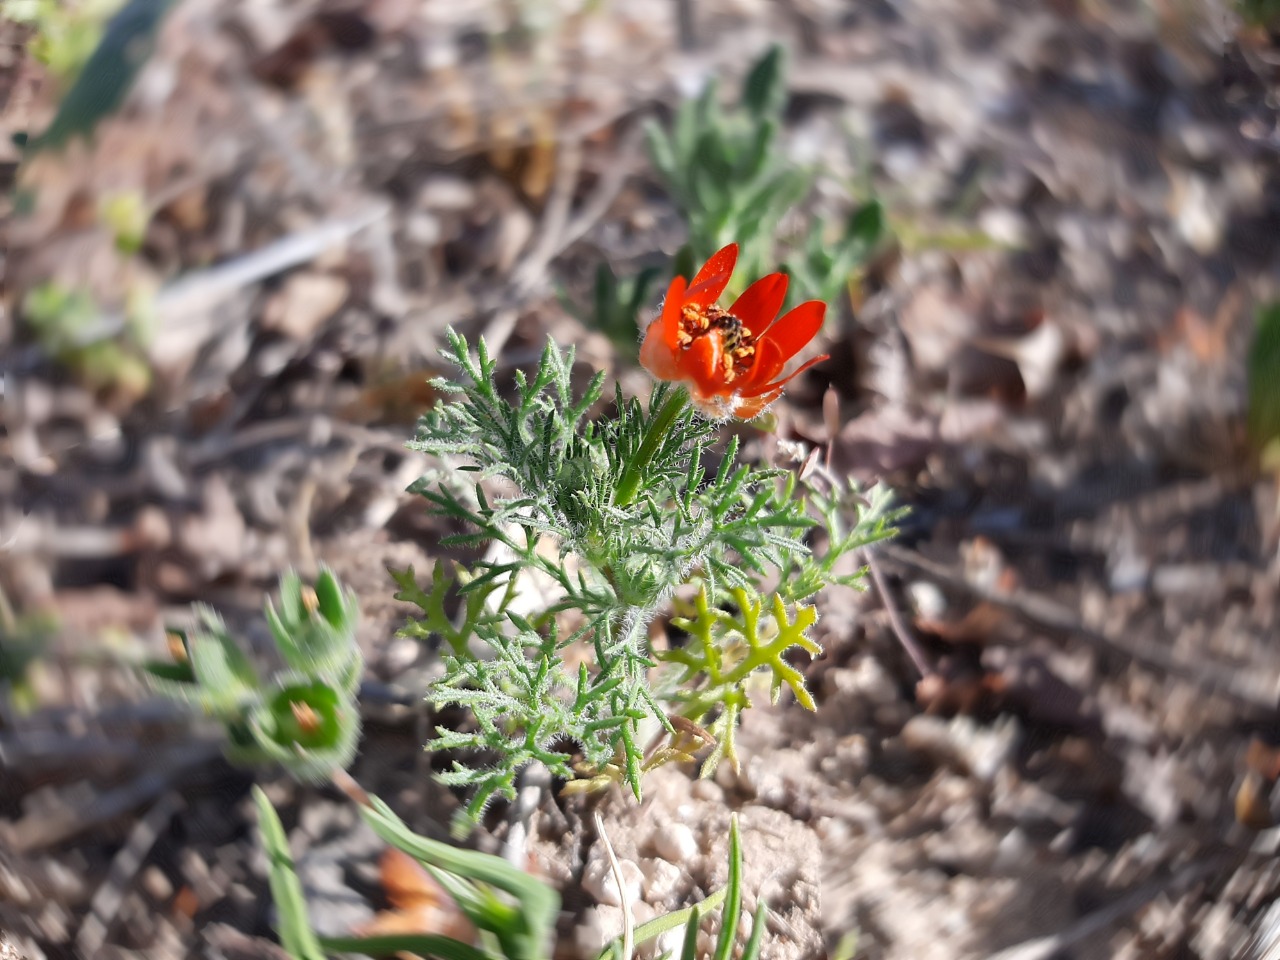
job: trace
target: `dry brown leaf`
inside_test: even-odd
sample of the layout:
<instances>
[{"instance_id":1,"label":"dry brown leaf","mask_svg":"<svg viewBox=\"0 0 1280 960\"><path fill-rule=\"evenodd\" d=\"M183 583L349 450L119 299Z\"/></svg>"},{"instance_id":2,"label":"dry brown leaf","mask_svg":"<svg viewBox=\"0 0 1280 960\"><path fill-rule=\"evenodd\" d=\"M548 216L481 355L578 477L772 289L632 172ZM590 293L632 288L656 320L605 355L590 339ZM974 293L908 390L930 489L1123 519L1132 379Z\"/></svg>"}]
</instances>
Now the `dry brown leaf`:
<instances>
[{"instance_id":1,"label":"dry brown leaf","mask_svg":"<svg viewBox=\"0 0 1280 960\"><path fill-rule=\"evenodd\" d=\"M1238 286L1230 289L1220 302L1211 320L1189 305L1184 304L1176 312L1172 331L1165 332L1156 340L1161 352L1166 353L1180 344L1185 345L1196 359L1207 364L1218 365L1227 362L1231 329L1241 306L1241 294Z\"/></svg>"},{"instance_id":2,"label":"dry brown leaf","mask_svg":"<svg viewBox=\"0 0 1280 960\"><path fill-rule=\"evenodd\" d=\"M1274 822L1271 812L1268 796L1270 791L1270 784L1257 773L1250 771L1245 776L1236 793L1234 806L1235 818L1240 824L1254 830L1270 829Z\"/></svg>"},{"instance_id":3,"label":"dry brown leaf","mask_svg":"<svg viewBox=\"0 0 1280 960\"><path fill-rule=\"evenodd\" d=\"M268 301L264 309L261 323L264 329L276 331L294 340L304 342L310 340L325 321L334 316L348 298L349 288L347 281L340 276L312 271L299 271L290 275L283 285Z\"/></svg>"},{"instance_id":4,"label":"dry brown leaf","mask_svg":"<svg viewBox=\"0 0 1280 960\"><path fill-rule=\"evenodd\" d=\"M1016 338L975 338L972 345L987 353L1013 361L1020 375L1027 397L1034 400L1046 395L1052 387L1068 351L1069 345L1062 328L1050 319L1044 318L1026 335Z\"/></svg>"},{"instance_id":5,"label":"dry brown leaf","mask_svg":"<svg viewBox=\"0 0 1280 960\"><path fill-rule=\"evenodd\" d=\"M360 927L356 934L362 936L377 936L399 934L426 934L446 936L465 943L474 943L476 938L475 928L434 878L413 858L402 851L393 848L385 851L380 862L380 880L392 909L378 913L373 919ZM413 954L399 954L405 958Z\"/></svg>"},{"instance_id":6,"label":"dry brown leaf","mask_svg":"<svg viewBox=\"0 0 1280 960\"><path fill-rule=\"evenodd\" d=\"M1010 619L1006 610L988 602L980 602L957 620L941 620L926 618L917 618L914 623L918 630L931 634L948 643L981 646L998 641L1003 628Z\"/></svg>"},{"instance_id":7,"label":"dry brown leaf","mask_svg":"<svg viewBox=\"0 0 1280 960\"><path fill-rule=\"evenodd\" d=\"M1255 735L1250 741L1246 755L1246 766L1248 770L1270 781L1280 778L1280 747L1268 744Z\"/></svg>"},{"instance_id":8,"label":"dry brown leaf","mask_svg":"<svg viewBox=\"0 0 1280 960\"><path fill-rule=\"evenodd\" d=\"M380 423L412 424L437 401L437 393L429 381L441 375L441 371L431 368L416 368L411 370L382 377L364 387L357 397L342 407L337 415L344 421L363 424Z\"/></svg>"}]
</instances>

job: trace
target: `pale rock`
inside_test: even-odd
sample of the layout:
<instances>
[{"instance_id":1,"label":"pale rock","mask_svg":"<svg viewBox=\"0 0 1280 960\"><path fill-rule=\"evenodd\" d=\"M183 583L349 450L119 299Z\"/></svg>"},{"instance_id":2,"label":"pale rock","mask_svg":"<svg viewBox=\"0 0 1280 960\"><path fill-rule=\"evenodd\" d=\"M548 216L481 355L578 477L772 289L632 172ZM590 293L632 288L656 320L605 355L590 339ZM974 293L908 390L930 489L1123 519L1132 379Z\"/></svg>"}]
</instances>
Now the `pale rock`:
<instances>
[{"instance_id":1,"label":"pale rock","mask_svg":"<svg viewBox=\"0 0 1280 960\"><path fill-rule=\"evenodd\" d=\"M1196 932L1192 935L1191 946L1199 956L1216 960L1244 956L1248 940L1248 931L1233 917L1234 911L1231 904L1219 902L1204 911L1195 924Z\"/></svg>"},{"instance_id":2,"label":"pale rock","mask_svg":"<svg viewBox=\"0 0 1280 960\"><path fill-rule=\"evenodd\" d=\"M393 675L397 676L414 665L423 649L419 641L411 637L394 637L388 645L384 657L385 668Z\"/></svg>"},{"instance_id":3,"label":"pale rock","mask_svg":"<svg viewBox=\"0 0 1280 960\"><path fill-rule=\"evenodd\" d=\"M699 853L699 846L691 829L683 823L672 823L655 832L653 839L654 848L660 857L673 864L686 863Z\"/></svg>"},{"instance_id":4,"label":"pale rock","mask_svg":"<svg viewBox=\"0 0 1280 960\"><path fill-rule=\"evenodd\" d=\"M698 779L690 790L695 799L715 803L725 803L725 798L723 789L713 781L705 779Z\"/></svg>"},{"instance_id":5,"label":"pale rock","mask_svg":"<svg viewBox=\"0 0 1280 960\"><path fill-rule=\"evenodd\" d=\"M874 657L866 656L856 661L847 672L850 685L847 692L858 698L874 703L885 703L897 701L900 697L896 682L889 675L880 661Z\"/></svg>"},{"instance_id":6,"label":"pale rock","mask_svg":"<svg viewBox=\"0 0 1280 960\"><path fill-rule=\"evenodd\" d=\"M644 877L640 868L631 860L623 859L619 860L619 871L622 877L623 889L620 896L617 880L602 846L597 844L583 873L582 886L599 904L620 906L625 895L626 902L634 904L640 899Z\"/></svg>"},{"instance_id":7,"label":"pale rock","mask_svg":"<svg viewBox=\"0 0 1280 960\"><path fill-rule=\"evenodd\" d=\"M686 872L678 863L682 862L659 858L646 858L640 864L643 880L643 894L647 902L651 903L678 906L676 902L687 883Z\"/></svg>"},{"instance_id":8,"label":"pale rock","mask_svg":"<svg viewBox=\"0 0 1280 960\"><path fill-rule=\"evenodd\" d=\"M912 607L917 616L930 620L939 620L945 615L948 608L948 603L941 589L931 582L923 580L916 580L907 585L906 592Z\"/></svg>"},{"instance_id":9,"label":"pale rock","mask_svg":"<svg viewBox=\"0 0 1280 960\"><path fill-rule=\"evenodd\" d=\"M1025 218L1016 211L1008 207L990 207L982 211L979 217L979 229L992 240L999 244L1011 247L1021 247L1027 243L1027 229Z\"/></svg>"},{"instance_id":10,"label":"pale rock","mask_svg":"<svg viewBox=\"0 0 1280 960\"><path fill-rule=\"evenodd\" d=\"M617 909L600 906L595 906L583 911L575 930L575 937L580 955L593 957L600 953L619 926L611 920L621 912Z\"/></svg>"},{"instance_id":11,"label":"pale rock","mask_svg":"<svg viewBox=\"0 0 1280 960\"><path fill-rule=\"evenodd\" d=\"M149 865L140 875L139 884L153 900L159 903L167 902L174 892L170 880L160 868L154 865Z\"/></svg>"},{"instance_id":12,"label":"pale rock","mask_svg":"<svg viewBox=\"0 0 1280 960\"><path fill-rule=\"evenodd\" d=\"M404 223L403 232L406 239L424 247L433 247L440 243L443 235L443 231L439 217L425 211L414 211L407 216Z\"/></svg>"},{"instance_id":13,"label":"pale rock","mask_svg":"<svg viewBox=\"0 0 1280 960\"><path fill-rule=\"evenodd\" d=\"M1031 850L1026 834L1020 826L1015 826L1002 837L997 844L994 858L991 862L990 867L994 873L1010 873L1023 868L1029 862L1033 862L1035 853Z\"/></svg>"},{"instance_id":14,"label":"pale rock","mask_svg":"<svg viewBox=\"0 0 1280 960\"><path fill-rule=\"evenodd\" d=\"M985 782L990 782L1011 757L1021 737L1021 730L1015 717L1002 718L988 728L969 717L958 716L949 720L929 715L916 715L907 722L901 733L902 742L911 749L929 756L936 762L958 766Z\"/></svg>"},{"instance_id":15,"label":"pale rock","mask_svg":"<svg viewBox=\"0 0 1280 960\"><path fill-rule=\"evenodd\" d=\"M1220 246L1225 225L1225 211L1219 201L1213 194L1203 177L1192 176L1180 183L1176 183L1173 194L1174 218L1180 236L1194 250L1202 255L1210 255Z\"/></svg>"}]
</instances>

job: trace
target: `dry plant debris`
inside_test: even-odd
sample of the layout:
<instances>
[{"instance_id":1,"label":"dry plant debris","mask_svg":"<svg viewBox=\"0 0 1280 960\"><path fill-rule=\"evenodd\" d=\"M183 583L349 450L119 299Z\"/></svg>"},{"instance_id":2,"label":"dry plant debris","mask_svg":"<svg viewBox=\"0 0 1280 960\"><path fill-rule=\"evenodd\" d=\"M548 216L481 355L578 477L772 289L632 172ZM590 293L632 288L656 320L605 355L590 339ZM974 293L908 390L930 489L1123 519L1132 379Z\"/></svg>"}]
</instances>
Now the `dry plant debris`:
<instances>
[{"instance_id":1,"label":"dry plant debris","mask_svg":"<svg viewBox=\"0 0 1280 960\"><path fill-rule=\"evenodd\" d=\"M443 837L459 801L432 781L422 691L440 667L434 653L393 637L405 614L381 571L428 563L442 534L402 491L424 466L402 443L427 405L444 327L485 335L505 372L530 365L548 334L579 345L580 366L637 381L604 332L585 329L563 301L585 301L596 263L630 275L683 242L681 220L644 161L637 124L713 74L734 77L774 38L793 49L787 149L825 171L819 205L865 179L884 203L896 238L824 329L820 392L795 388L779 411L779 441L744 433L750 453L785 461L785 441L828 446L831 469L890 481L914 512L899 544L880 555L886 595L826 594L820 626L829 655L807 669L816 715L785 704L750 715L740 738L741 768L702 782L667 767L639 809L612 795L597 800L627 883L610 881L586 806L538 788L480 831L476 844L520 856L564 893L563 955L586 955L620 930L623 894L639 922L715 888L729 811L741 814L748 889L774 908L773 957L821 957L851 931L857 958L1262 956L1275 948L1279 574L1277 488L1248 465L1245 362L1256 306L1279 295L1280 142L1274 36L1237 31L1224 3L705 3L333 3L184 0L169 14L134 91L92 140L20 165L9 135L43 129L56 109L56 85L28 51L29 28L0 20L5 245L0 556L2 667L27 670L0 704L0 956L279 956L244 773L224 764L204 727L152 698L123 664L166 651L165 624L205 600L239 630L282 569L332 565L364 604L366 741L353 773L425 832ZM270 785L321 911L358 925L384 905L375 844L320 789ZM886 602L921 643L923 672L902 651ZM692 8L695 31L679 26L674 7ZM112 350L81 349L105 332Z\"/></svg>"}]
</instances>

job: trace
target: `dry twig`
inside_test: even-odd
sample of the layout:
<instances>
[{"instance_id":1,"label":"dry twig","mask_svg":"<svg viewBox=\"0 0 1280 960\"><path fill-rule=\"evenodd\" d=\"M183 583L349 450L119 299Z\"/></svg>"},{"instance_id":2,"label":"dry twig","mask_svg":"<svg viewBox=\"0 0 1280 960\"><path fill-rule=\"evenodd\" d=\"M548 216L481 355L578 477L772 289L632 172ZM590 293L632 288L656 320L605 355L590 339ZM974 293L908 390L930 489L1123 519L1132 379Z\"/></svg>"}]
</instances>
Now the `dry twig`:
<instances>
[{"instance_id":1,"label":"dry twig","mask_svg":"<svg viewBox=\"0 0 1280 960\"><path fill-rule=\"evenodd\" d=\"M88 915L84 918L76 938L77 953L82 957L92 958L98 955L104 945L111 926L120 908L126 891L152 847L170 820L185 805L179 793L171 791L163 796L134 827L127 841L114 857L107 875L92 898Z\"/></svg>"},{"instance_id":2,"label":"dry twig","mask_svg":"<svg viewBox=\"0 0 1280 960\"><path fill-rule=\"evenodd\" d=\"M1178 678L1211 693L1224 694L1243 704L1270 712L1275 710L1280 683L1274 672L1257 669L1245 672L1206 662L1189 663L1178 658L1163 647L1145 643L1136 638L1109 636L1087 626L1071 611L1042 596L1025 591L1014 594L993 589L971 582L962 575L907 549L891 544L878 547L880 554L900 566L932 579L950 588L967 592L976 598L1009 610L1035 628L1060 635L1078 637L1099 650L1119 653L1144 666Z\"/></svg>"}]
</instances>

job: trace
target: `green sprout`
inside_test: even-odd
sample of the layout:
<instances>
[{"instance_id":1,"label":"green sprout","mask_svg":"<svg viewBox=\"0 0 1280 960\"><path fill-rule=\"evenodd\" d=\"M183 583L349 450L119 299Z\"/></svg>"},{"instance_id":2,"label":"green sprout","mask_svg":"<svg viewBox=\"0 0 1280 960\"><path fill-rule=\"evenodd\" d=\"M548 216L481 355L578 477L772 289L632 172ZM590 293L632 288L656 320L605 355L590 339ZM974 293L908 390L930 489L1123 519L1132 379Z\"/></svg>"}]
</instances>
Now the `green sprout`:
<instances>
[{"instance_id":1,"label":"green sprout","mask_svg":"<svg viewBox=\"0 0 1280 960\"><path fill-rule=\"evenodd\" d=\"M151 685L164 694L189 703L224 725L227 735L226 754L231 761L244 765L278 763L300 780L321 781L350 764L356 753L360 732L360 716L356 700L362 663L355 637L359 610L353 593L344 590L332 573L324 569L311 588L290 572L281 578L279 610L268 602L265 615L283 667L267 678L261 674L211 609L198 607L199 625L188 633L174 633L177 662L148 664Z\"/></svg>"},{"instance_id":2,"label":"green sprout","mask_svg":"<svg viewBox=\"0 0 1280 960\"><path fill-rule=\"evenodd\" d=\"M1248 358L1248 425L1249 437L1254 453L1263 469L1273 472L1280 467L1280 303L1273 303L1260 309L1257 318L1254 338Z\"/></svg>"},{"instance_id":3,"label":"green sprout","mask_svg":"<svg viewBox=\"0 0 1280 960\"><path fill-rule=\"evenodd\" d=\"M378 797L359 796L361 816L381 839L417 860L448 893L479 934L476 945L438 934L414 933L318 938L310 926L305 897L280 819L261 787L252 790L259 819L259 836L267 854L269 883L277 913L277 929L282 948L294 960L319 960L331 954L356 954L379 957L409 954L443 960L548 960L556 953L552 942L561 899L553 888L495 856L457 848L417 835ZM693 906L658 917L617 938L600 954L598 960L625 960L624 942L638 947L668 932L685 929L679 960L696 960L697 936L705 919L723 905L712 957L716 960L730 960L737 946L737 928L743 905L742 848L737 816L730 823L727 885ZM759 960L767 918L767 905L760 901L754 913L750 935L738 955L741 960Z\"/></svg>"},{"instance_id":4,"label":"green sprout","mask_svg":"<svg viewBox=\"0 0 1280 960\"><path fill-rule=\"evenodd\" d=\"M791 305L809 298L832 302L880 245L885 235L884 211L874 199L854 206L841 229L834 231L815 219L784 243L778 243L779 226L813 194L818 172L798 166L787 154L780 140L787 97L784 50L774 45L747 73L735 108L720 105L718 84L710 81L697 98L681 102L669 129L653 121L645 127L651 163L690 227L688 243L677 257L675 272L689 277L694 266L731 241L742 247L738 273L728 289L733 296L742 291L742 278L761 276L780 262L793 281L788 300Z\"/></svg>"}]
</instances>

